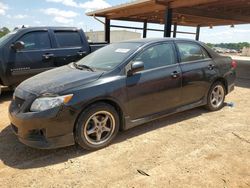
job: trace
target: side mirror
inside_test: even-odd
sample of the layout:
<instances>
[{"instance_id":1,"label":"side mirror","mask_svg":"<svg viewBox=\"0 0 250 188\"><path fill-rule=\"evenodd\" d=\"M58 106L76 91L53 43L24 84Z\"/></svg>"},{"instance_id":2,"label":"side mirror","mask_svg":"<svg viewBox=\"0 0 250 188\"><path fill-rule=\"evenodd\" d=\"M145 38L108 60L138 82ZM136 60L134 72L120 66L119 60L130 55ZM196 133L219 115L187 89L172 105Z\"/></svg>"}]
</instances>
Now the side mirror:
<instances>
[{"instance_id":1,"label":"side mirror","mask_svg":"<svg viewBox=\"0 0 250 188\"><path fill-rule=\"evenodd\" d=\"M135 61L137 62L133 62L131 65L131 67L129 71L128 72L129 77L130 76L137 72L144 70L144 63L141 61Z\"/></svg>"},{"instance_id":2,"label":"side mirror","mask_svg":"<svg viewBox=\"0 0 250 188\"><path fill-rule=\"evenodd\" d=\"M19 41L15 42L15 43L11 45L11 48L15 50L20 50L25 48L25 43L22 41Z\"/></svg>"}]
</instances>

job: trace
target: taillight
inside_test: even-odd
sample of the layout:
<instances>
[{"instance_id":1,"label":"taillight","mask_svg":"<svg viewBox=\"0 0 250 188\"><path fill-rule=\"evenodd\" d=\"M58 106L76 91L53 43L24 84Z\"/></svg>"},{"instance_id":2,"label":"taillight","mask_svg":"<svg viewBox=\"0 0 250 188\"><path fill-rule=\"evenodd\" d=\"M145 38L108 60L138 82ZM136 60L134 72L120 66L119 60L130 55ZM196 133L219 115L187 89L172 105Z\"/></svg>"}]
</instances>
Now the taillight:
<instances>
[{"instance_id":1,"label":"taillight","mask_svg":"<svg viewBox=\"0 0 250 188\"><path fill-rule=\"evenodd\" d=\"M237 66L237 62L234 60L232 60L231 65L232 68L235 69L236 69Z\"/></svg>"}]
</instances>

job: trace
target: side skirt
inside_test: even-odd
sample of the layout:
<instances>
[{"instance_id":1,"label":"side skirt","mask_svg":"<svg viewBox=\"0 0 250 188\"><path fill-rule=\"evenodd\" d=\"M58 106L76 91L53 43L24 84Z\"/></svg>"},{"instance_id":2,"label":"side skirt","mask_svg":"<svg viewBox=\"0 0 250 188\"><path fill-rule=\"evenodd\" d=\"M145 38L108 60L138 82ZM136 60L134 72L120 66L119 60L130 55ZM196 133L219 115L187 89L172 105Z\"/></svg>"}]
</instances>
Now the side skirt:
<instances>
[{"instance_id":1,"label":"side skirt","mask_svg":"<svg viewBox=\"0 0 250 188\"><path fill-rule=\"evenodd\" d=\"M171 110L165 111L148 116L143 118L132 120L131 119L129 116L125 117L125 123L124 130L127 130L134 127L151 121L161 118L177 113L181 112L198 107L205 105L206 105L206 99L205 101L204 99L197 102L183 106L176 108Z\"/></svg>"}]
</instances>

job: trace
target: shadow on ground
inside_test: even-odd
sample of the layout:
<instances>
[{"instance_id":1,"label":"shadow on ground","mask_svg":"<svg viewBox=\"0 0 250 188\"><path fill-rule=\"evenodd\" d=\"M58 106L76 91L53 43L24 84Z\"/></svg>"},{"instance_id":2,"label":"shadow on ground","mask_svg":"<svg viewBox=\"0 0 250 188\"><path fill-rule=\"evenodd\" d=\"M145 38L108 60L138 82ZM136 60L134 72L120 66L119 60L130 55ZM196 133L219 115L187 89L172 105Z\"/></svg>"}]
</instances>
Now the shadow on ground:
<instances>
[{"instance_id":1,"label":"shadow on ground","mask_svg":"<svg viewBox=\"0 0 250 188\"><path fill-rule=\"evenodd\" d=\"M235 83L237 87L250 88L250 79L249 77L249 79L242 79L238 78ZM250 77L250 74L249 76Z\"/></svg>"},{"instance_id":2,"label":"shadow on ground","mask_svg":"<svg viewBox=\"0 0 250 188\"><path fill-rule=\"evenodd\" d=\"M4 102L10 101L12 99L13 91L9 90L5 90L3 91L2 92L0 98L0 104Z\"/></svg>"},{"instance_id":3,"label":"shadow on ground","mask_svg":"<svg viewBox=\"0 0 250 188\"><path fill-rule=\"evenodd\" d=\"M44 150L34 149L24 145L19 142L14 134L13 134L10 126L8 126L0 132L0 158L3 163L8 166L14 168L20 169L24 169L37 168L65 162L76 157L86 155L91 152L89 152L82 149L78 146L72 146L60 149L50 150ZM121 142L145 133L151 131L164 127L169 126L181 121L195 117L208 112L202 108L198 108L173 115L157 120L151 122L120 133L118 135L113 144Z\"/></svg>"}]
</instances>

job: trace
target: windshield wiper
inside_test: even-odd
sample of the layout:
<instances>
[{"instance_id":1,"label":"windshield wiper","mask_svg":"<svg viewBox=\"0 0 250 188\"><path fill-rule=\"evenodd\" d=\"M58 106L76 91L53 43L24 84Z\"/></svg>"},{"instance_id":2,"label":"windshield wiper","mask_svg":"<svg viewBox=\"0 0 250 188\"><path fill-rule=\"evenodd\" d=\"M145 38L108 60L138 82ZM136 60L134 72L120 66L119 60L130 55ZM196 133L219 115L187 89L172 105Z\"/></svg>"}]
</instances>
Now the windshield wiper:
<instances>
[{"instance_id":1,"label":"windshield wiper","mask_svg":"<svg viewBox=\"0 0 250 188\"><path fill-rule=\"evenodd\" d=\"M73 64L75 67L76 68L81 70L85 69L89 70L93 72L95 72L95 70L89 66L82 64L80 64L80 65L75 62L73 62Z\"/></svg>"}]
</instances>

